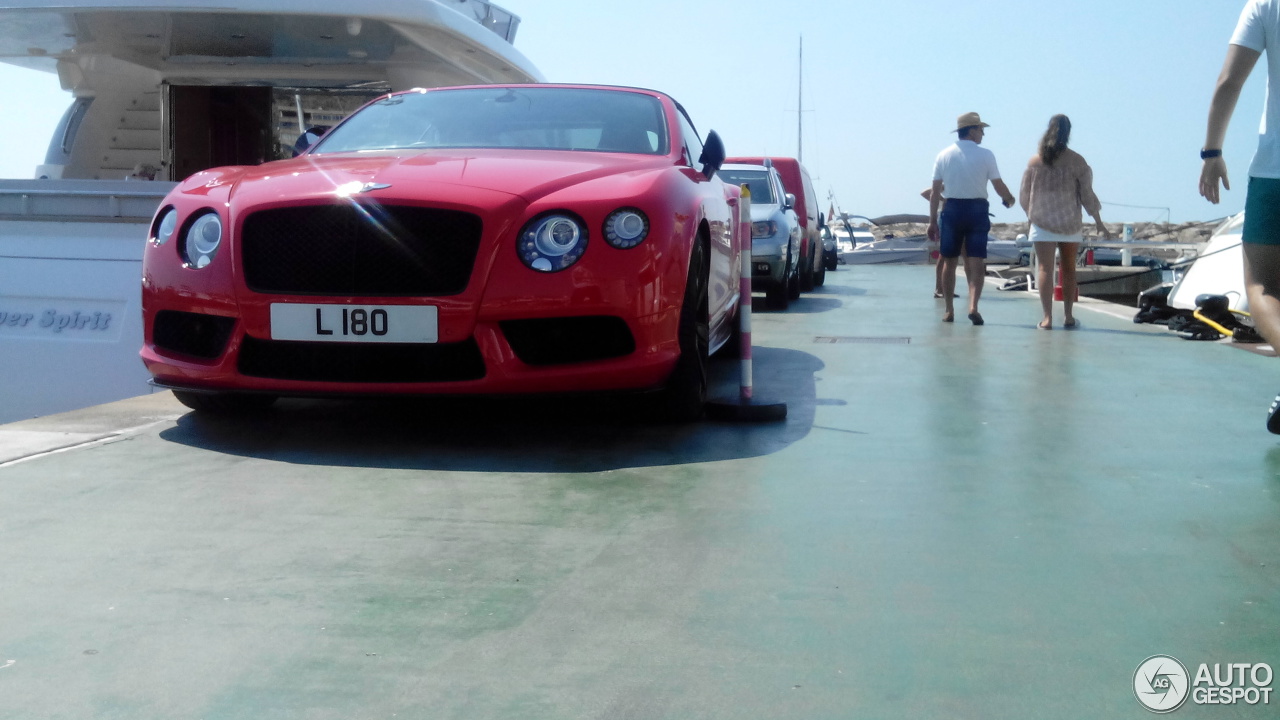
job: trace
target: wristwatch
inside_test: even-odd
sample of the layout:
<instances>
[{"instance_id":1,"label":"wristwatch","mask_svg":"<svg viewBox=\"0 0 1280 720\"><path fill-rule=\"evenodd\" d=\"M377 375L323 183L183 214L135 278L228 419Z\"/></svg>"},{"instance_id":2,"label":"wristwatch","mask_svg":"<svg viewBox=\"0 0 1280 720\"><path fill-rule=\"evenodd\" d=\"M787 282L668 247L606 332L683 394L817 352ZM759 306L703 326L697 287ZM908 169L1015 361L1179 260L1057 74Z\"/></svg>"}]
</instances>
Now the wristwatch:
<instances>
[{"instance_id":1,"label":"wristwatch","mask_svg":"<svg viewBox=\"0 0 1280 720\"><path fill-rule=\"evenodd\" d=\"M1221 149L1202 149L1200 153L1201 160L1219 157L1223 154Z\"/></svg>"}]
</instances>

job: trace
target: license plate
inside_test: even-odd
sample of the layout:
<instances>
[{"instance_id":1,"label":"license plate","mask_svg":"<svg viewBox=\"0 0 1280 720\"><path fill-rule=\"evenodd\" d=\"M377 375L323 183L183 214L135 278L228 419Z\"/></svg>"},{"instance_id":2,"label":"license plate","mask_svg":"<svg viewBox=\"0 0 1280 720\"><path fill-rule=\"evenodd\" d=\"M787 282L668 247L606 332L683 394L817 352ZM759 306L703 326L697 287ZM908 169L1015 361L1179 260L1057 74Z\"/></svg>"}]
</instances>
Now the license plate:
<instances>
[{"instance_id":1,"label":"license plate","mask_svg":"<svg viewBox=\"0 0 1280 720\"><path fill-rule=\"evenodd\" d=\"M274 303L270 307L271 336L273 340L325 342L384 343L434 343L438 341L438 308L433 306L388 306Z\"/></svg>"}]
</instances>

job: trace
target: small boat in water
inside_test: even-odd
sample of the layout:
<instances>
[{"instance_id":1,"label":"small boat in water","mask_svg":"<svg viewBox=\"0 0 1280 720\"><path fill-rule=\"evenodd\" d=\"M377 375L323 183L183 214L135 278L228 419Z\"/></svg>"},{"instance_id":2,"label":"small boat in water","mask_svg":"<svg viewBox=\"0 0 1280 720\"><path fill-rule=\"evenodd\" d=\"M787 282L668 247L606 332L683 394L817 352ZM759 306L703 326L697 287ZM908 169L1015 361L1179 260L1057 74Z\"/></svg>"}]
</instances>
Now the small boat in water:
<instances>
[{"instance_id":1,"label":"small boat in water","mask_svg":"<svg viewBox=\"0 0 1280 720\"><path fill-rule=\"evenodd\" d=\"M852 249L841 253L840 260L846 264L864 265L877 264L925 264L930 262L933 248L924 234L904 237L889 236L872 242L859 244ZM1004 240L988 237L988 263L1020 265L1027 264L1031 245L1012 240Z\"/></svg>"},{"instance_id":2,"label":"small boat in water","mask_svg":"<svg viewBox=\"0 0 1280 720\"><path fill-rule=\"evenodd\" d=\"M851 250L841 253L840 258L843 263L860 265L897 263L908 264L923 264L928 262L930 250L926 235L904 237L891 236L869 242L857 244Z\"/></svg>"}]
</instances>

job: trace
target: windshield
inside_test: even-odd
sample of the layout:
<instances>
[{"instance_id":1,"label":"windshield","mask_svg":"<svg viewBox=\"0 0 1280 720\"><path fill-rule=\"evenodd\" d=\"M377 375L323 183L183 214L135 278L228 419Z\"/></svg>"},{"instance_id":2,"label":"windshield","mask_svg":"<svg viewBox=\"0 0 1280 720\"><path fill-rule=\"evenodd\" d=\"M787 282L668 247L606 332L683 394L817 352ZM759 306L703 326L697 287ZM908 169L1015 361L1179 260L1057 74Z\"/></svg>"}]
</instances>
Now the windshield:
<instances>
[{"instance_id":1,"label":"windshield","mask_svg":"<svg viewBox=\"0 0 1280 720\"><path fill-rule=\"evenodd\" d=\"M723 169L716 173L724 182L735 185L748 185L751 195L751 202L758 204L777 204L771 185L768 181L768 172L764 170L755 171L751 170Z\"/></svg>"},{"instance_id":2,"label":"windshield","mask_svg":"<svg viewBox=\"0 0 1280 720\"><path fill-rule=\"evenodd\" d=\"M368 105L328 135L317 145L316 153L366 151L401 148L507 148L667 154L669 145L662 105L656 97L636 92L578 88L503 88L499 87L434 91L396 95Z\"/></svg>"}]
</instances>

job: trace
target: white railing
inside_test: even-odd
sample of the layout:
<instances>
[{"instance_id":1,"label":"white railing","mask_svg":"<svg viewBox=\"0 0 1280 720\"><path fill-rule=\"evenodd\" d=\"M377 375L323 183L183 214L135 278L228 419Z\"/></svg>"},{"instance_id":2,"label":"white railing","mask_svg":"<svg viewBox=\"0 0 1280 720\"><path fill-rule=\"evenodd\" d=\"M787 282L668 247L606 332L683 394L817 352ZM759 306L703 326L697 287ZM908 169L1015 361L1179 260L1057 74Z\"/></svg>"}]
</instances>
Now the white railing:
<instances>
[{"instance_id":1,"label":"white railing","mask_svg":"<svg viewBox=\"0 0 1280 720\"><path fill-rule=\"evenodd\" d=\"M508 42L513 44L520 21L519 17L496 5L482 0L437 0L441 4L450 7L475 20Z\"/></svg>"},{"instance_id":2,"label":"white railing","mask_svg":"<svg viewBox=\"0 0 1280 720\"><path fill-rule=\"evenodd\" d=\"M176 184L165 182L91 181L61 180L0 180L0 219L8 220L49 219L79 220L136 221L150 219L166 194Z\"/></svg>"}]
</instances>

